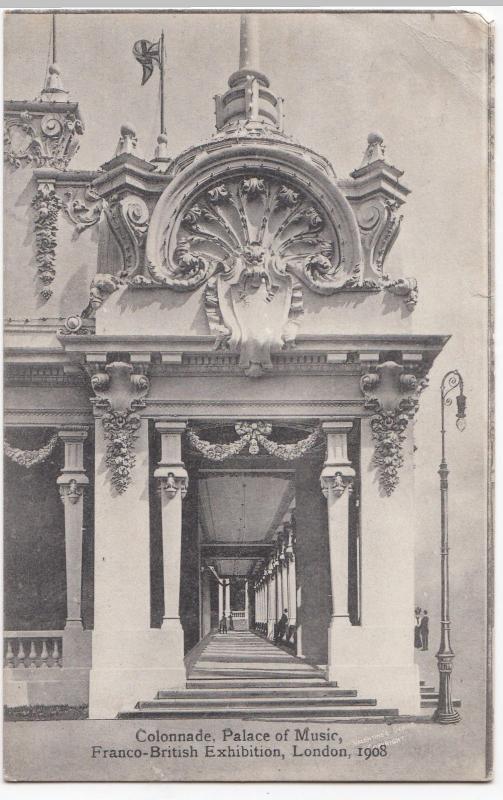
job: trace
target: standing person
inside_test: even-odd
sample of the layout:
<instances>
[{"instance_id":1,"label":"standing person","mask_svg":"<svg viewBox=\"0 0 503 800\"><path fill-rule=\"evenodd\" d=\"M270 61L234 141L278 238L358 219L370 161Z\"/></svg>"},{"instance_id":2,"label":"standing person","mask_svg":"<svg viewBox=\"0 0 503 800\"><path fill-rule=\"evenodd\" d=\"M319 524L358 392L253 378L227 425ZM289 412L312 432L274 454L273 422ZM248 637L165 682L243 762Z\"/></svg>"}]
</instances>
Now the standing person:
<instances>
[{"instance_id":1,"label":"standing person","mask_svg":"<svg viewBox=\"0 0 503 800\"><path fill-rule=\"evenodd\" d=\"M415 648L420 649L422 648L421 627L421 608L417 607L415 609L415 617L414 640L414 644Z\"/></svg>"},{"instance_id":2,"label":"standing person","mask_svg":"<svg viewBox=\"0 0 503 800\"><path fill-rule=\"evenodd\" d=\"M286 628L288 620L287 609L285 609L277 625L275 643L277 643L283 638Z\"/></svg>"},{"instance_id":3,"label":"standing person","mask_svg":"<svg viewBox=\"0 0 503 800\"><path fill-rule=\"evenodd\" d=\"M220 621L219 626L219 633L227 633L227 623L225 613L224 613Z\"/></svg>"},{"instance_id":4,"label":"standing person","mask_svg":"<svg viewBox=\"0 0 503 800\"><path fill-rule=\"evenodd\" d=\"M422 651L428 650L429 623L428 611L424 609L422 618L420 624L420 630L422 646Z\"/></svg>"},{"instance_id":5,"label":"standing person","mask_svg":"<svg viewBox=\"0 0 503 800\"><path fill-rule=\"evenodd\" d=\"M228 630L233 632L234 628L232 614L229 614L228 619Z\"/></svg>"}]
</instances>

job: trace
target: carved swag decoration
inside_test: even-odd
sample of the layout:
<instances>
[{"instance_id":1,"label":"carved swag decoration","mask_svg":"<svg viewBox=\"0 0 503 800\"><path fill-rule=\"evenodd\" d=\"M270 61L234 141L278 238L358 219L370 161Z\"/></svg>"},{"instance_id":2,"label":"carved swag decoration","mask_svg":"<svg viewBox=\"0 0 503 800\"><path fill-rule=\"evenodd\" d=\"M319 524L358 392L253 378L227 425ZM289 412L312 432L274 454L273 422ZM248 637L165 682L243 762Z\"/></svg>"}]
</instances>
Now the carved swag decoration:
<instances>
[{"instance_id":1,"label":"carved swag decoration","mask_svg":"<svg viewBox=\"0 0 503 800\"><path fill-rule=\"evenodd\" d=\"M149 380L144 374L134 374L132 365L125 362L113 362L106 365L104 369L93 374L91 378L91 384L98 399L94 402L96 407L104 410L102 421L105 437L107 441L106 464L110 471L112 484L120 495L125 492L131 480L131 473L136 461L134 443L137 438L136 433L141 424L140 416L134 412L145 406L144 398L149 389Z\"/></svg>"},{"instance_id":2,"label":"carved swag decoration","mask_svg":"<svg viewBox=\"0 0 503 800\"><path fill-rule=\"evenodd\" d=\"M414 416L418 408L418 395L427 387L428 379L419 377L412 373L407 373L402 365L389 361L377 366L375 370L363 375L360 382L362 391L365 397L365 407L375 413L370 419L370 425L375 443L374 463L378 470L380 486L386 495L390 496L399 483L399 471L404 461L402 450L406 437L408 423Z\"/></svg>"},{"instance_id":3,"label":"carved swag decoration","mask_svg":"<svg viewBox=\"0 0 503 800\"><path fill-rule=\"evenodd\" d=\"M160 264L147 264L148 276L140 275L130 283L134 286L166 286L177 291L192 291L205 284L205 306L210 329L217 339L217 347L239 350L240 365L250 377L272 369L271 354L294 345L296 333L302 313L302 283L318 294L330 294L345 289L360 290L379 289L377 284L370 285L362 280L359 267L349 273L344 261L344 243L336 226L318 203L303 190L279 177L249 174L226 179L196 195L167 228L159 256Z\"/></svg>"},{"instance_id":4,"label":"carved swag decoration","mask_svg":"<svg viewBox=\"0 0 503 800\"><path fill-rule=\"evenodd\" d=\"M12 447L8 442L4 440L4 454L10 459L19 465L30 468L43 462L49 458L58 443L59 439L58 434L54 434L46 445L36 450L23 450L19 448Z\"/></svg>"},{"instance_id":5,"label":"carved swag decoration","mask_svg":"<svg viewBox=\"0 0 503 800\"><path fill-rule=\"evenodd\" d=\"M262 447L270 455L286 460L294 460L301 457L315 447L320 437L320 433L317 429L304 439L292 444L280 444L268 439L272 432L272 425L262 421L255 422L239 422L235 424L235 430L238 436L238 440L227 444L213 443L200 439L192 429L187 429L187 437L191 446L206 458L213 461L222 461L230 457L237 455L247 448L249 455L257 455Z\"/></svg>"}]
</instances>

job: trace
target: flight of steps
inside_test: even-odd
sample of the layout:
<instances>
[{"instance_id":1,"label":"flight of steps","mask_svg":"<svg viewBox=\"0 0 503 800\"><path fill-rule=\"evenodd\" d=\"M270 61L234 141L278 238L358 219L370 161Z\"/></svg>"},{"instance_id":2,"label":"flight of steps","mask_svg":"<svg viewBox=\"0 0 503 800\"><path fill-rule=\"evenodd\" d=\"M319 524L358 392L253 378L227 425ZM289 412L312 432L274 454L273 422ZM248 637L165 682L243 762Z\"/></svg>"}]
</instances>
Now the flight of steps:
<instances>
[{"instance_id":1,"label":"flight of steps","mask_svg":"<svg viewBox=\"0 0 503 800\"><path fill-rule=\"evenodd\" d=\"M342 688L328 682L321 671L292 655L281 650L268 641L249 631L213 635L190 671L185 690L160 690L154 700L139 701L134 708L120 712L119 718L199 718L230 718L271 720L276 719L308 719L326 721L349 719L359 722L366 719L377 720L398 716L398 709L378 708L375 699L358 697L356 690Z\"/></svg>"},{"instance_id":2,"label":"flight of steps","mask_svg":"<svg viewBox=\"0 0 503 800\"><path fill-rule=\"evenodd\" d=\"M438 691L433 687L427 686L425 681L420 681L420 696L421 700L420 705L422 709L436 708L438 703ZM453 699L452 702L453 707L461 707L461 700L457 699Z\"/></svg>"}]
</instances>

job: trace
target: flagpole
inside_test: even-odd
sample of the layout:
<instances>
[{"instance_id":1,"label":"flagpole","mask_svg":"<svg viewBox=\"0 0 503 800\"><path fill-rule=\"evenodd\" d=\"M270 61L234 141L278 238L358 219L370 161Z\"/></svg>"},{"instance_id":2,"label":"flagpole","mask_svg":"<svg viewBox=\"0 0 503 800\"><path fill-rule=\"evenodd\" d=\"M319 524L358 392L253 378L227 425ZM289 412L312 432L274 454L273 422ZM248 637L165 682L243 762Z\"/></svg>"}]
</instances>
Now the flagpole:
<instances>
[{"instance_id":1,"label":"flagpole","mask_svg":"<svg viewBox=\"0 0 503 800\"><path fill-rule=\"evenodd\" d=\"M164 31L162 31L160 39L160 92L161 96L160 101L160 131L161 135L166 133L165 127L164 112L164 76L165 64L164 41Z\"/></svg>"},{"instance_id":2,"label":"flagpole","mask_svg":"<svg viewBox=\"0 0 503 800\"><path fill-rule=\"evenodd\" d=\"M56 58L56 16L54 12L52 15L52 62L53 64L57 63Z\"/></svg>"}]
</instances>

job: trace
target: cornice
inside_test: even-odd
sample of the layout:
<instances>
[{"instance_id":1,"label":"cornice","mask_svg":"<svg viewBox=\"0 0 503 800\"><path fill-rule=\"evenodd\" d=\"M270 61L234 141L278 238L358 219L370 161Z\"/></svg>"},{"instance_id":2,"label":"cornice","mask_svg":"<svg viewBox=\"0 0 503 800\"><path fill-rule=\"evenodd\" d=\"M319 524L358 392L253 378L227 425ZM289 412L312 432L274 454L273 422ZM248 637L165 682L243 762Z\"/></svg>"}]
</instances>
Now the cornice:
<instances>
[{"instance_id":1,"label":"cornice","mask_svg":"<svg viewBox=\"0 0 503 800\"><path fill-rule=\"evenodd\" d=\"M55 169L37 168L32 172L36 181L53 182L59 186L67 186L87 185L93 181L101 174L101 170L70 170L60 171Z\"/></svg>"},{"instance_id":2,"label":"cornice","mask_svg":"<svg viewBox=\"0 0 503 800\"><path fill-rule=\"evenodd\" d=\"M68 112L75 113L80 119L79 106L78 102L66 100L67 101L43 101L7 100L4 103L4 113L18 113L23 111L36 112L40 112L44 113L57 111L59 113Z\"/></svg>"}]
</instances>

